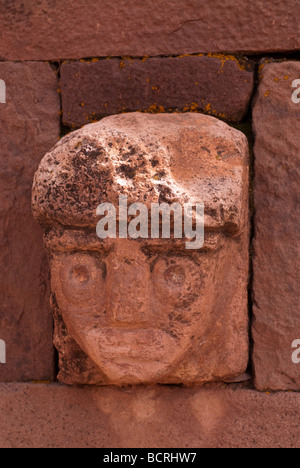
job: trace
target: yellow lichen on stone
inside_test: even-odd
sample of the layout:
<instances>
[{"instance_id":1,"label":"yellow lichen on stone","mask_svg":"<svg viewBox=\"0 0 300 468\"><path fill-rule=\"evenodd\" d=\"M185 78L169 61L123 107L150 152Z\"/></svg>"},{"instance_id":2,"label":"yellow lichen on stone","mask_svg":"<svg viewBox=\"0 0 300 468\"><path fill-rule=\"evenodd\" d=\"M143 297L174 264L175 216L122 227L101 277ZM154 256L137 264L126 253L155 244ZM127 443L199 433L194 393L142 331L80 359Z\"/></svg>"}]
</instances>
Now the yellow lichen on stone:
<instances>
[{"instance_id":1,"label":"yellow lichen on stone","mask_svg":"<svg viewBox=\"0 0 300 468\"><path fill-rule=\"evenodd\" d=\"M226 62L229 60L236 62L238 66L241 71L246 71L246 65L240 61L233 55L229 55L214 53L209 53L208 52L207 57L213 58L217 58L221 60L221 69L222 73Z\"/></svg>"},{"instance_id":2,"label":"yellow lichen on stone","mask_svg":"<svg viewBox=\"0 0 300 468\"><path fill-rule=\"evenodd\" d=\"M156 113L164 113L166 112L163 106L160 105L156 103L152 105L146 110L141 111L143 112Z\"/></svg>"},{"instance_id":3,"label":"yellow lichen on stone","mask_svg":"<svg viewBox=\"0 0 300 468\"><path fill-rule=\"evenodd\" d=\"M182 54L178 56L174 57L170 57L173 59L179 58L190 57L204 57L205 55L204 53L200 53L198 54Z\"/></svg>"},{"instance_id":4,"label":"yellow lichen on stone","mask_svg":"<svg viewBox=\"0 0 300 468\"><path fill-rule=\"evenodd\" d=\"M258 72L258 76L260 80L262 80L264 75L262 74L264 73L262 73L265 66L266 65L270 63L273 63L274 61L274 59L266 59L259 65Z\"/></svg>"}]
</instances>

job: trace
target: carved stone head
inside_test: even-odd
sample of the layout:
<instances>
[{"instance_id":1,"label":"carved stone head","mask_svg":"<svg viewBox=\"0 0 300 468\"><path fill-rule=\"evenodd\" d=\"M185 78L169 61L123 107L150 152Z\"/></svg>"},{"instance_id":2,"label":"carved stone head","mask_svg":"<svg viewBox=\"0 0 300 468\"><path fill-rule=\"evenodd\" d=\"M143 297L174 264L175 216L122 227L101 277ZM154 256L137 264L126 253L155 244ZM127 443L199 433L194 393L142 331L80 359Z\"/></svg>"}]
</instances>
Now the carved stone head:
<instances>
[{"instance_id":1,"label":"carved stone head","mask_svg":"<svg viewBox=\"0 0 300 468\"><path fill-rule=\"evenodd\" d=\"M123 385L145 383L198 383L233 378L246 370L248 358L247 280L248 266L248 144L243 134L212 117L196 114L151 115L135 113L110 117L67 135L44 157L35 176L32 199L33 213L44 229L44 237L51 264L52 303L55 321L54 342L59 354L59 380L71 384ZM120 196L127 197L128 206L141 202L150 212L152 204L162 203L179 205L203 203L205 208L204 223L205 240L201 248L187 248L187 239L176 238L172 229L170 238L151 238L151 218L149 213L149 237L123 238L117 228L115 238L100 239L95 232L100 218L96 211L99 204L108 203L118 207ZM128 223L133 219L129 212Z\"/></svg>"}]
</instances>

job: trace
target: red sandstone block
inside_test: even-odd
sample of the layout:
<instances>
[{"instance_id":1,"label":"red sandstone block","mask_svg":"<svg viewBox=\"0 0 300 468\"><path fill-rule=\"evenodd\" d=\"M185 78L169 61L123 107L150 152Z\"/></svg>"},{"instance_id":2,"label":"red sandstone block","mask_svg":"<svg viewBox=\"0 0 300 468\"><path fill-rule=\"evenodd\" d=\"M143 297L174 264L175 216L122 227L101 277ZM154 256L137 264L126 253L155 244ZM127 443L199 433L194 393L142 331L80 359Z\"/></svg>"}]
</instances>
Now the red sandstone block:
<instances>
[{"instance_id":1,"label":"red sandstone block","mask_svg":"<svg viewBox=\"0 0 300 468\"><path fill-rule=\"evenodd\" d=\"M59 134L59 99L57 91L57 79L50 65L45 63L0 63L0 79L4 81L3 89L5 97L0 105L0 264L0 339L6 342L6 364L0 363L0 381L52 379L53 375L52 319L49 309L49 273L42 242L42 232L31 216L31 188L33 175L43 154L57 141Z\"/></svg>"},{"instance_id":2,"label":"red sandstone block","mask_svg":"<svg viewBox=\"0 0 300 468\"><path fill-rule=\"evenodd\" d=\"M46 385L20 384L1 384L0 389L0 411L1 415L0 436L0 447L31 447L57 447L142 448L200 448L204 447L253 448L300 448L299 423L300 395L296 393L276 393L268 395L235 385L226 388L222 385L211 385L204 388L157 387L119 388L104 387L100 388L73 388L55 384Z\"/></svg>"},{"instance_id":3,"label":"red sandstone block","mask_svg":"<svg viewBox=\"0 0 300 468\"><path fill-rule=\"evenodd\" d=\"M66 125L75 128L109 115L125 112L138 111L152 112L201 111L227 120L236 122L241 120L247 111L253 90L254 82L254 73L249 68L248 64L239 63L234 57L226 57L190 56L177 58L154 58L146 60L120 60L116 59L87 62L76 62L63 64L61 70L61 84L63 108L63 120Z\"/></svg>"},{"instance_id":4,"label":"red sandstone block","mask_svg":"<svg viewBox=\"0 0 300 468\"><path fill-rule=\"evenodd\" d=\"M85 57L126 56L146 56L190 54L204 52L244 52L251 53L293 51L299 50L300 43L299 26L300 4L298 0L252 0L217 0L211 1L199 0L120 0L113 2L109 0L65 0L61 2L42 0L33 0L26 2L19 0L13 2L2 0L0 8L0 29L1 33L0 52L0 60L46 60L77 59Z\"/></svg>"},{"instance_id":5,"label":"red sandstone block","mask_svg":"<svg viewBox=\"0 0 300 468\"><path fill-rule=\"evenodd\" d=\"M288 390L300 390L300 363L293 362L292 355L297 350L291 347L294 341L300 339L300 318L299 295L300 269L300 217L299 213L300 199L300 160L299 156L300 144L299 140L300 130L300 103L293 102L292 97L298 91L292 87L295 80L300 79L300 62L285 62L281 63L266 64L261 70L262 80L259 87L253 114L253 122L256 139L255 146L255 203L256 213L255 218L254 297L254 316L253 333L254 343L253 360L255 372L255 382L258 389Z\"/></svg>"}]
</instances>

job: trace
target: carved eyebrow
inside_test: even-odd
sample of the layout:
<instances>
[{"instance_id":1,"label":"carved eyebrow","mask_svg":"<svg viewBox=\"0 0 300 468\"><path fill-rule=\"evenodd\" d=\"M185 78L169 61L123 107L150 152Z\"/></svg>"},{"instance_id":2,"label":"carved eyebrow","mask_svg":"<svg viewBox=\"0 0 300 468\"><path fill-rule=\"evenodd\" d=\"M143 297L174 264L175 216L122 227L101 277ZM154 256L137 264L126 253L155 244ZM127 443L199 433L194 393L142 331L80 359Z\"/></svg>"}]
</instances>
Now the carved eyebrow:
<instances>
[{"instance_id":1,"label":"carved eyebrow","mask_svg":"<svg viewBox=\"0 0 300 468\"><path fill-rule=\"evenodd\" d=\"M160 252L172 252L176 251L183 252L190 254L197 252L203 253L209 251L216 251L220 249L223 245L225 241L223 235L219 233L218 234L210 234L205 236L203 248L196 250L190 250L186 249L186 243L190 241L187 239L171 239L171 243L169 239L151 239L143 240L143 249L151 253Z\"/></svg>"},{"instance_id":2,"label":"carved eyebrow","mask_svg":"<svg viewBox=\"0 0 300 468\"><path fill-rule=\"evenodd\" d=\"M101 240L95 235L86 235L86 232L82 231L66 231L59 236L55 235L45 236L45 243L50 252L70 252L99 252L105 255L112 251L118 239L109 239ZM184 238L180 239L160 239L136 239L135 242L141 242L141 250L144 250L150 253L171 252L183 252L190 254L197 252L203 253L209 251L213 252L219 250L224 243L224 235L219 232L208 232L205 235L203 248L196 250L192 250L186 249L186 243L191 241Z\"/></svg>"},{"instance_id":3,"label":"carved eyebrow","mask_svg":"<svg viewBox=\"0 0 300 468\"><path fill-rule=\"evenodd\" d=\"M53 254L66 254L70 255L78 253L84 253L94 255L99 253L102 257L106 257L114 248L113 246L110 246L110 248L105 248L101 246L99 246L96 248L92 246L87 245L84 247L80 247L77 245L72 247L70 246L63 246L63 245L58 247L50 249L50 255Z\"/></svg>"},{"instance_id":4,"label":"carved eyebrow","mask_svg":"<svg viewBox=\"0 0 300 468\"><path fill-rule=\"evenodd\" d=\"M45 243L50 252L64 252L68 253L77 252L100 252L107 253L113 249L114 245L110 243L101 240L97 238L95 239L83 236L74 236L64 235L59 238L54 239L45 237Z\"/></svg>"}]
</instances>

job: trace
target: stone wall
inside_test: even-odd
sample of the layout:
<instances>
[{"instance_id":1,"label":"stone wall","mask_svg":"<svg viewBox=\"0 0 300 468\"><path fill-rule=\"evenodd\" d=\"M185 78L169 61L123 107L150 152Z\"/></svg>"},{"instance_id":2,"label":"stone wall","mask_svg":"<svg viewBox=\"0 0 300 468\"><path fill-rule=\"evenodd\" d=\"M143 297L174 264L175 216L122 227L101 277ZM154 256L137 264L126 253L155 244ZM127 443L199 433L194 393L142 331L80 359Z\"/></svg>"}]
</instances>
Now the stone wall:
<instances>
[{"instance_id":1,"label":"stone wall","mask_svg":"<svg viewBox=\"0 0 300 468\"><path fill-rule=\"evenodd\" d=\"M75 1L55 2L40 0L10 2L3 0L0 6L0 203L0 259L0 340L5 341L5 360L0 358L0 403L6 415L0 426L0 446L59 446L67 429L61 426L59 438L54 427L65 411L72 427L83 417L80 412L62 408L44 426L45 438L36 433L31 440L15 423L13 414L23 403L30 406L42 417L42 401L47 398L50 412L56 398L66 401L66 407L84 401L88 406L87 413L100 412L93 414L90 445L129 447L142 446L146 438L154 446L300 446L299 431L300 351L299 263L300 257L300 158L300 91L300 34L298 22L300 7L298 0L253 0L222 1L186 0ZM185 389L177 387L173 390L179 410L173 419L174 431L152 436L159 425L167 426L171 397L167 388L79 389L57 385L58 359L53 344L53 320L50 308L50 271L40 228L32 217L30 203L33 176L43 156L61 138L73 130L111 115L133 112L150 113L203 113L220 119L247 135L250 151L250 272L248 288L250 327L249 331L250 353L247 373L239 378L243 383L224 383L224 387ZM134 401L125 421L130 427L130 420L146 421L139 439L129 431L124 435L122 425L114 419L114 411L124 411L127 399ZM187 431L184 439L180 440L179 427L188 426L181 400L188 394L188 410L196 414L195 431ZM95 428L104 414L110 417L111 438ZM254 415L272 422L264 431ZM69 445L80 444L78 433L74 432ZM235 415L228 415L231 403L235 409ZM277 423L280 410L285 422ZM113 402L120 399L119 409L115 409ZM216 424L221 430L212 436ZM231 432L224 429L228 425L233 428ZM35 418L29 424L37 425Z\"/></svg>"}]
</instances>

